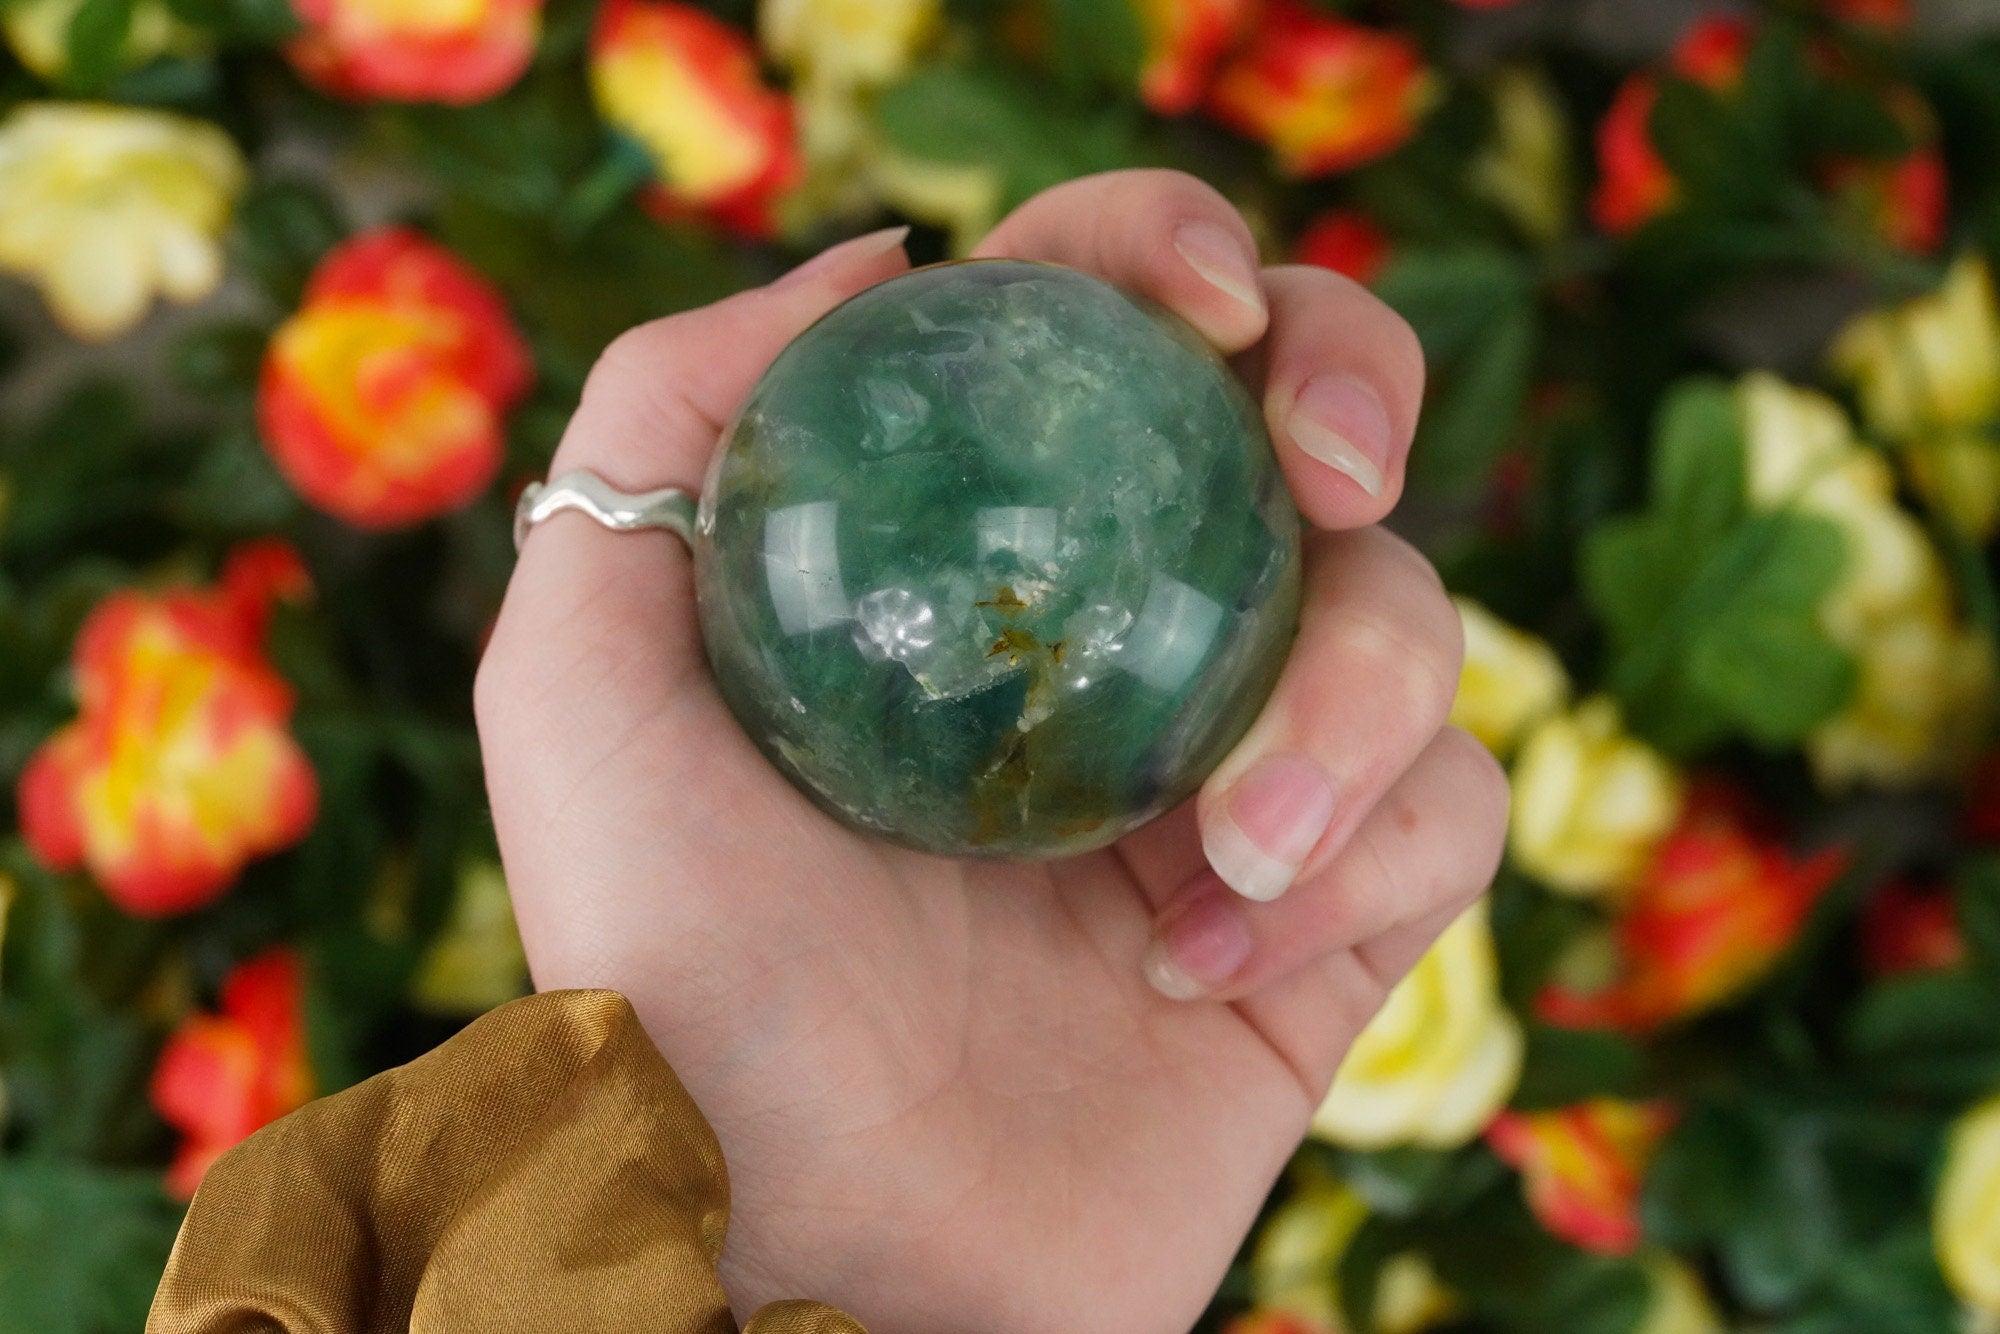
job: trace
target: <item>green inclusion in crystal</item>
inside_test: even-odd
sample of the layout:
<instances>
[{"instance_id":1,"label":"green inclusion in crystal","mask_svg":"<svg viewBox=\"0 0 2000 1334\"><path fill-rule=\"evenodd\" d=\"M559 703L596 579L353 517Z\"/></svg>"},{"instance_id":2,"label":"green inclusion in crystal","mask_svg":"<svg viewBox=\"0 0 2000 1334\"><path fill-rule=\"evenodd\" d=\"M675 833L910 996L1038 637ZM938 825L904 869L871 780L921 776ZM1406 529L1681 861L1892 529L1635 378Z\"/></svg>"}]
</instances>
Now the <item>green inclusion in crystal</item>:
<instances>
[{"instance_id":1,"label":"green inclusion in crystal","mask_svg":"<svg viewBox=\"0 0 2000 1334\"><path fill-rule=\"evenodd\" d=\"M751 737L800 788L841 820L913 847L954 855L1051 856L1103 845L1188 797L1250 724L1268 696L1294 633L1299 603L1299 523L1256 407L1217 356L1180 320L1074 270L1010 260L925 268L869 289L828 314L781 353L747 401L704 488L696 573L706 646L721 691Z\"/></svg>"}]
</instances>

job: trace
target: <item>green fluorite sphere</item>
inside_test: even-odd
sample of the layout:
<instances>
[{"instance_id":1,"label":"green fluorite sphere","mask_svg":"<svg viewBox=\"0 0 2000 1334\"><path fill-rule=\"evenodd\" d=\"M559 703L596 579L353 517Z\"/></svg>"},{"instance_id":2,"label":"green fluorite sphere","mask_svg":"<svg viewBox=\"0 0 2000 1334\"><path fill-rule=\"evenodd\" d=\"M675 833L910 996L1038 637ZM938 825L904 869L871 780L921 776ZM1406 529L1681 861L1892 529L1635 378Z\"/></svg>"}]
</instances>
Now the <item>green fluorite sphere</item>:
<instances>
[{"instance_id":1,"label":"green fluorite sphere","mask_svg":"<svg viewBox=\"0 0 2000 1334\"><path fill-rule=\"evenodd\" d=\"M820 320L781 353L747 400L704 487L697 540L697 582L705 644L721 691L750 736L801 789L842 821L910 846L947 854L1039 858L1106 844L1189 796L1246 729L1268 696L1295 631L1299 599L1300 526L1256 406L1214 352L1179 319L1068 268L988 260L925 268L866 290Z\"/></svg>"}]
</instances>

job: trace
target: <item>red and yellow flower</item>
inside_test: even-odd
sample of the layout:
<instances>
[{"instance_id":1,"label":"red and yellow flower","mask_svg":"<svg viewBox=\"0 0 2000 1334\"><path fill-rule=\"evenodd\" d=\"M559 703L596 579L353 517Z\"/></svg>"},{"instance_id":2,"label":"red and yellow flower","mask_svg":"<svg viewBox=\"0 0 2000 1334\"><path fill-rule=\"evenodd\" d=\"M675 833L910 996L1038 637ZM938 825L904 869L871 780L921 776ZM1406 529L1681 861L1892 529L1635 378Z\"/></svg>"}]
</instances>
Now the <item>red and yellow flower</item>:
<instances>
[{"instance_id":1,"label":"red and yellow flower","mask_svg":"<svg viewBox=\"0 0 2000 1334\"><path fill-rule=\"evenodd\" d=\"M1824 0L1824 9L1838 20L1862 27L1871 27L1887 32L1898 32L1908 27L1911 17L1911 0Z\"/></svg>"},{"instance_id":2,"label":"red and yellow flower","mask_svg":"<svg viewBox=\"0 0 2000 1334\"><path fill-rule=\"evenodd\" d=\"M1600 229L1615 236L1632 232L1673 206L1679 186L1652 141L1651 118L1659 93L1658 75L1648 70L1630 76L1618 90L1596 134L1599 181L1591 202L1592 217ZM1720 94L1741 85L1752 31L1742 19L1728 16L1704 19L1691 27L1672 51L1667 64L1672 74Z\"/></svg>"},{"instance_id":3,"label":"red and yellow flower","mask_svg":"<svg viewBox=\"0 0 2000 1334\"><path fill-rule=\"evenodd\" d=\"M1223 68L1210 95L1209 106L1216 119L1271 147L1285 172L1298 177L1320 176L1347 169L1387 154L1407 142L1433 97L1433 80L1416 46L1402 34L1376 30L1309 10L1295 0L1273 0L1244 49Z\"/></svg>"},{"instance_id":4,"label":"red and yellow flower","mask_svg":"<svg viewBox=\"0 0 2000 1334\"><path fill-rule=\"evenodd\" d=\"M1840 209L1892 246L1913 254L1932 255L1944 246L1948 225L1948 174L1938 142L1939 132L1934 115L1918 94L1906 88L1893 89L1885 101L1888 110L1904 128L1912 147L1900 156L1886 159L1849 156L1832 157L1818 165L1818 180Z\"/></svg>"},{"instance_id":5,"label":"red and yellow flower","mask_svg":"<svg viewBox=\"0 0 2000 1334\"><path fill-rule=\"evenodd\" d=\"M1322 214L1307 225L1295 242L1294 255L1298 262L1325 267L1367 285L1378 276L1391 257L1391 242L1386 232L1368 216L1355 210L1335 209Z\"/></svg>"},{"instance_id":6,"label":"red and yellow flower","mask_svg":"<svg viewBox=\"0 0 2000 1334\"><path fill-rule=\"evenodd\" d=\"M1146 39L1146 53L1141 75L1141 95L1147 106L1164 115L1182 115L1198 107L1207 93L1218 65L1250 28L1260 6L1260 0L1136 0Z\"/></svg>"},{"instance_id":7,"label":"red and yellow flower","mask_svg":"<svg viewBox=\"0 0 2000 1334\"><path fill-rule=\"evenodd\" d=\"M1712 784L1692 792L1675 827L1659 843L1647 868L1624 901L1612 931L1614 974L1600 985L1553 984L1538 997L1537 1010L1546 1021L1572 1027L1608 1027L1643 1033L1728 1001L1762 977L1793 943L1816 901L1847 866L1847 851L1837 846L1801 860L1760 830L1757 818L1741 795Z\"/></svg>"},{"instance_id":8,"label":"red and yellow flower","mask_svg":"<svg viewBox=\"0 0 2000 1334\"><path fill-rule=\"evenodd\" d=\"M285 53L304 79L326 93L353 100L385 100L465 105L491 98L512 86L531 64L540 35L543 0L292 0L303 30L288 45Z\"/></svg>"},{"instance_id":9,"label":"red and yellow flower","mask_svg":"<svg viewBox=\"0 0 2000 1334\"><path fill-rule=\"evenodd\" d=\"M273 599L302 596L308 581L294 551L280 542L243 547L229 562L219 586L149 594L126 589L99 603L79 632L72 659L80 714L36 752L21 776L18 793L22 833L38 859L56 871L87 867L120 908L146 918L186 912L215 900L251 859L290 846L310 828L318 802L314 771L288 729L293 693L262 655L265 616Z\"/></svg>"},{"instance_id":10,"label":"red and yellow flower","mask_svg":"<svg viewBox=\"0 0 2000 1334\"><path fill-rule=\"evenodd\" d=\"M358 527L380 529L414 523L468 505L491 481L502 459L506 415L532 382L530 354L493 286L442 247L404 228L382 228L351 239L327 255L307 287L302 307L275 333L263 367L256 408L263 439L282 473L308 502Z\"/></svg>"},{"instance_id":11,"label":"red and yellow flower","mask_svg":"<svg viewBox=\"0 0 2000 1334\"><path fill-rule=\"evenodd\" d=\"M802 168L791 101L761 81L755 46L746 34L691 5L657 0L607 0L600 9L591 43L590 83L598 108L611 127L644 151L658 180L648 193L648 205L665 218L698 214L744 235L763 236L775 230L775 204L802 178Z\"/></svg>"},{"instance_id":12,"label":"red and yellow flower","mask_svg":"<svg viewBox=\"0 0 2000 1334\"><path fill-rule=\"evenodd\" d=\"M1676 1117L1668 1105L1599 1098L1543 1112L1502 1112L1488 1127L1485 1138L1495 1154L1521 1172L1529 1206L1548 1232L1585 1250L1607 1255L1627 1255L1636 1250L1643 1237L1637 1203L1646 1168Z\"/></svg>"},{"instance_id":13,"label":"red and yellow flower","mask_svg":"<svg viewBox=\"0 0 2000 1334\"><path fill-rule=\"evenodd\" d=\"M1339 1334L1335 1328L1297 1313L1282 1310L1260 1309L1236 1317L1224 1329L1224 1334Z\"/></svg>"},{"instance_id":14,"label":"red and yellow flower","mask_svg":"<svg viewBox=\"0 0 2000 1334\"><path fill-rule=\"evenodd\" d=\"M183 1137L166 1177L167 1190L180 1199L191 1198L205 1172L221 1155L261 1127L303 1105L316 1094L304 1035L302 964L295 951L280 946L236 966L222 984L218 1013L196 1013L184 1018L164 1046L151 1078L150 1096L157 1113Z\"/></svg>"}]
</instances>

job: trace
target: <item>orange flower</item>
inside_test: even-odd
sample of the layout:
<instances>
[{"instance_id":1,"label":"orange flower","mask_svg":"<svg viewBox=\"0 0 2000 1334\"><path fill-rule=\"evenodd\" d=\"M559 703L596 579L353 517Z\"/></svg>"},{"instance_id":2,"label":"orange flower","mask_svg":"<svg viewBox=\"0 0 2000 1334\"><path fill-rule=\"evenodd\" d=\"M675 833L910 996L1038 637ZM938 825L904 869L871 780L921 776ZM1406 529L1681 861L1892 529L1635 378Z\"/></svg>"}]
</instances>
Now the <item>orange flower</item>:
<instances>
[{"instance_id":1,"label":"orange flower","mask_svg":"<svg viewBox=\"0 0 2000 1334\"><path fill-rule=\"evenodd\" d=\"M1941 248L1947 236L1948 174L1939 146L1936 118L1921 97L1908 88L1896 88L1887 96L1886 105L1906 131L1914 147L1900 157L1887 160L1840 156L1821 163L1818 173L1822 187L1841 205L1887 243L1912 254L1929 255Z\"/></svg>"},{"instance_id":2,"label":"orange flower","mask_svg":"<svg viewBox=\"0 0 2000 1334\"><path fill-rule=\"evenodd\" d=\"M505 415L527 389L533 375L528 351L494 287L443 248L403 228L381 228L351 239L327 255L309 283L301 309L276 332L266 356L256 404L263 438L279 468L307 501L359 527L378 529L412 524L468 504L489 484L502 458Z\"/></svg>"},{"instance_id":3,"label":"orange flower","mask_svg":"<svg viewBox=\"0 0 2000 1334\"><path fill-rule=\"evenodd\" d=\"M148 594L126 589L99 603L79 632L72 658L80 715L46 742L22 772L18 794L21 830L37 858L56 871L87 867L118 906L137 916L163 916L200 908L217 898L250 859L287 847L302 837L313 821L317 794L313 771L288 730L293 695L261 654L266 612L273 597L297 597L308 586L296 553L279 542L244 547L229 560L219 587Z\"/></svg>"},{"instance_id":4,"label":"orange flower","mask_svg":"<svg viewBox=\"0 0 2000 1334\"><path fill-rule=\"evenodd\" d=\"M1960 925L1956 900L1946 889L1909 880L1895 880L1879 889L1866 906L1860 924L1862 958L1870 974L1879 978L1955 967L1968 957L1968 946Z\"/></svg>"},{"instance_id":5,"label":"orange flower","mask_svg":"<svg viewBox=\"0 0 2000 1334\"><path fill-rule=\"evenodd\" d=\"M1673 205L1679 186L1653 144L1650 121L1659 91L1657 76L1651 71L1634 74L1619 88L1596 134L1599 181L1591 203L1592 216L1600 229L1615 236L1636 230ZM1668 63L1673 74L1716 92L1730 91L1741 83L1752 33L1743 19L1725 16L1703 19L1692 26L1672 51Z\"/></svg>"},{"instance_id":6,"label":"orange flower","mask_svg":"<svg viewBox=\"0 0 2000 1334\"><path fill-rule=\"evenodd\" d=\"M1372 282L1390 259L1391 243L1388 235L1367 215L1352 210L1330 210L1312 221L1300 235L1294 249L1296 261L1330 269L1364 284Z\"/></svg>"},{"instance_id":7,"label":"orange flower","mask_svg":"<svg viewBox=\"0 0 2000 1334\"><path fill-rule=\"evenodd\" d=\"M1295 176L1319 176L1343 170L1389 153L1410 139L1432 96L1433 82L1417 48L1403 35L1375 30L1308 10L1294 0L1273 0L1248 45L1221 73L1209 98L1210 111L1225 124L1273 147L1284 170Z\"/></svg>"},{"instance_id":8,"label":"orange flower","mask_svg":"<svg viewBox=\"0 0 2000 1334\"><path fill-rule=\"evenodd\" d=\"M747 35L692 5L651 0L604 0L591 39L590 82L599 110L613 128L645 151L659 180L649 193L648 204L661 217L705 216L734 231L758 237L773 232L775 202L803 176L791 102L760 80L755 47Z\"/></svg>"},{"instance_id":9,"label":"orange flower","mask_svg":"<svg viewBox=\"0 0 2000 1334\"><path fill-rule=\"evenodd\" d=\"M1196 109L1206 93L1217 65L1254 21L1260 0L1137 0L1146 36L1146 57L1141 76L1142 98L1149 107L1164 115L1180 115Z\"/></svg>"},{"instance_id":10,"label":"orange flower","mask_svg":"<svg viewBox=\"0 0 2000 1334\"><path fill-rule=\"evenodd\" d=\"M529 66L539 38L543 0L292 0L303 31L285 48L288 57L304 79L326 93L353 100L379 99L464 105L490 98L512 86Z\"/></svg>"},{"instance_id":11,"label":"orange flower","mask_svg":"<svg viewBox=\"0 0 2000 1334\"><path fill-rule=\"evenodd\" d=\"M1900 31L1908 27L1911 16L1911 0L1825 0L1825 10L1838 20L1860 26L1877 28L1886 31Z\"/></svg>"},{"instance_id":12,"label":"orange flower","mask_svg":"<svg viewBox=\"0 0 2000 1334\"><path fill-rule=\"evenodd\" d=\"M1746 802L1735 793L1712 786L1692 794L1675 828L1658 844L1648 868L1623 904L1613 934L1618 972L1608 986L1583 992L1557 983L1544 990L1537 1002L1537 1011L1547 1022L1574 1027L1609 1027L1644 1032L1727 1001L1758 980L1792 944L1817 899L1848 865L1845 848L1833 848L1797 861L1782 846L1758 833Z\"/></svg>"},{"instance_id":13,"label":"orange flower","mask_svg":"<svg viewBox=\"0 0 2000 1334\"><path fill-rule=\"evenodd\" d=\"M191 1197L205 1172L222 1154L261 1127L303 1105L315 1095L314 1080L304 1038L302 964L294 951L280 946L236 966L220 988L220 1013L185 1016L163 1047L150 1082L150 1098L160 1117L184 1136L165 1180L169 1192L183 1200Z\"/></svg>"},{"instance_id":14,"label":"orange flower","mask_svg":"<svg viewBox=\"0 0 2000 1334\"><path fill-rule=\"evenodd\" d=\"M1259 1309L1236 1317L1224 1329L1223 1334L1339 1334L1318 1322L1296 1313L1273 1309Z\"/></svg>"},{"instance_id":15,"label":"orange flower","mask_svg":"<svg viewBox=\"0 0 2000 1334\"><path fill-rule=\"evenodd\" d=\"M1552 1235L1597 1254L1626 1255L1636 1250L1642 1238L1637 1202L1646 1167L1677 1116L1671 1108L1661 1103L1639 1103L1599 1098L1545 1112L1502 1112L1487 1128L1486 1141L1496 1155L1521 1172L1530 1209Z\"/></svg>"}]
</instances>

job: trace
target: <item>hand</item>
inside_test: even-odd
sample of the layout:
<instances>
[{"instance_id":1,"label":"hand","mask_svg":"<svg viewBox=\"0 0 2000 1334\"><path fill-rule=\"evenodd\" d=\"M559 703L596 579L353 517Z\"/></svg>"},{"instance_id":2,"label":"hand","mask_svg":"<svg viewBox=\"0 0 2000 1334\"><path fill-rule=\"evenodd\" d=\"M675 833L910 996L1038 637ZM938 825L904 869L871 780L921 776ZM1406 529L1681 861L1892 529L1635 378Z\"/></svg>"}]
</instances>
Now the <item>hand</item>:
<instances>
[{"instance_id":1,"label":"hand","mask_svg":"<svg viewBox=\"0 0 2000 1334\"><path fill-rule=\"evenodd\" d=\"M1432 568L1378 524L1397 497L1422 389L1421 353L1407 325L1359 286L1317 268L1258 268L1248 227L1218 194L1185 175L1134 170L1074 181L1029 200L978 251L1080 267L1177 310L1228 355L1265 406L1284 472L1308 523L1303 629L1275 695L1248 736L1193 801L1105 851L1044 864L965 863L914 853L849 833L798 795L745 738L714 689L701 651L687 553L669 534L613 535L574 515L549 520L527 543L479 677L477 703L498 837L537 985L622 990L721 1138L734 1201L722 1280L741 1314L778 1297L810 1297L845 1308L876 1333L959 1331L1184 1331L1202 1311L1355 1036L1395 981L1491 879L1505 826L1506 782L1479 744L1445 724L1460 662L1459 624ZM908 268L897 236L885 233L840 245L774 285L632 330L603 354L553 468L591 468L622 489L698 485L732 411L785 343L840 300Z\"/></svg>"}]
</instances>

